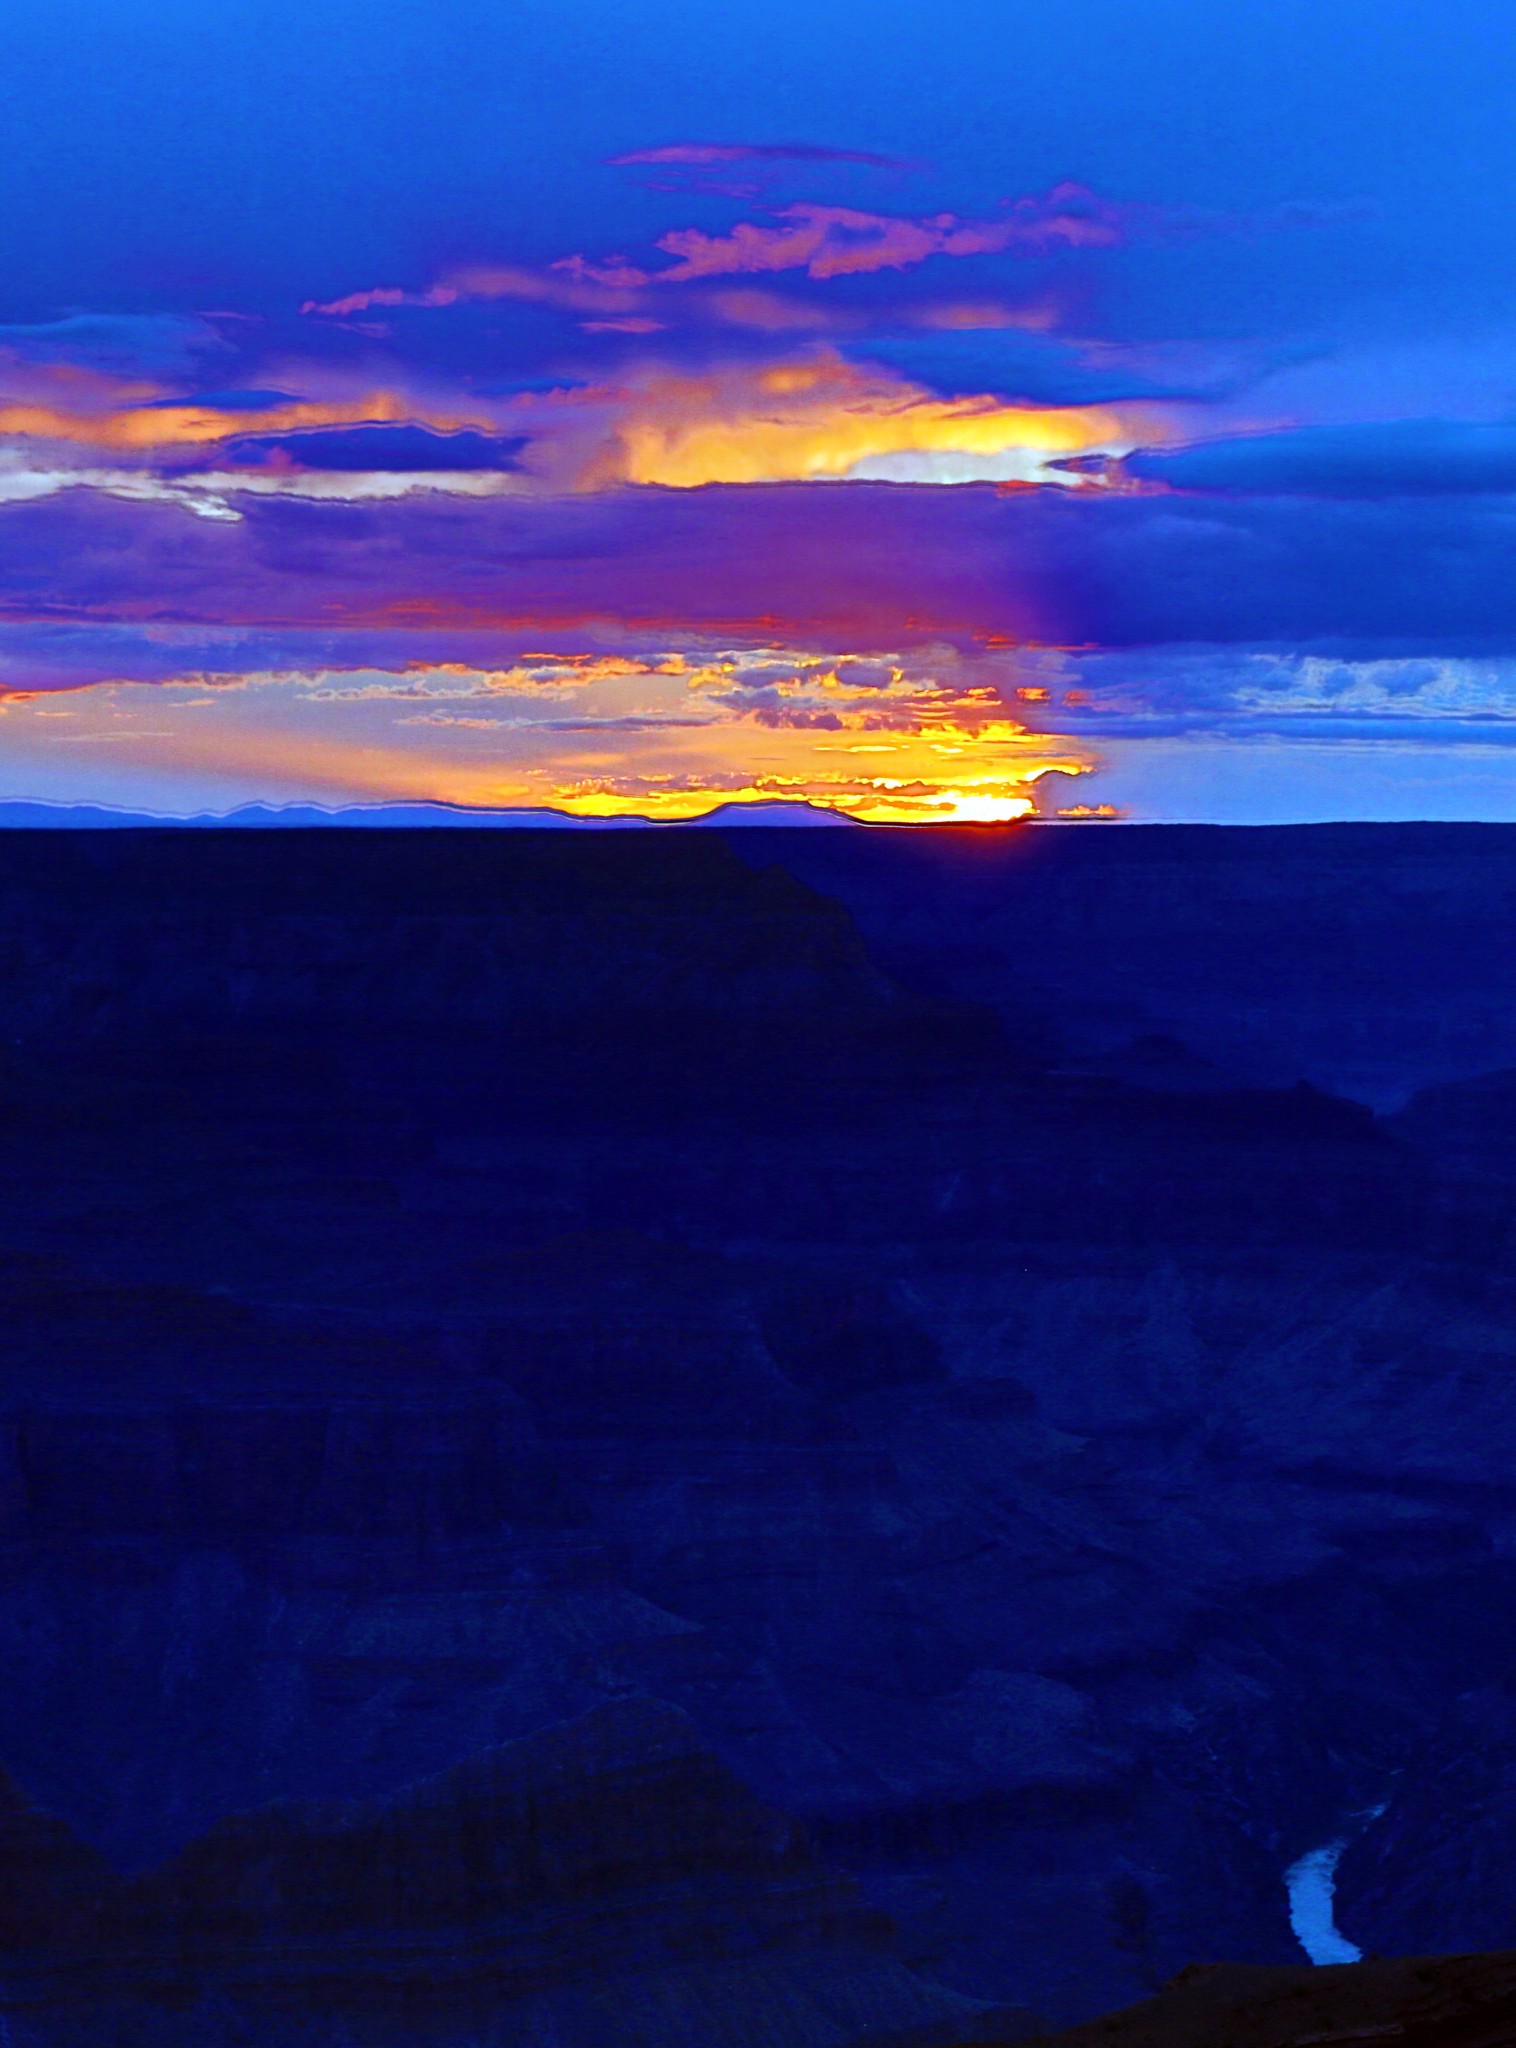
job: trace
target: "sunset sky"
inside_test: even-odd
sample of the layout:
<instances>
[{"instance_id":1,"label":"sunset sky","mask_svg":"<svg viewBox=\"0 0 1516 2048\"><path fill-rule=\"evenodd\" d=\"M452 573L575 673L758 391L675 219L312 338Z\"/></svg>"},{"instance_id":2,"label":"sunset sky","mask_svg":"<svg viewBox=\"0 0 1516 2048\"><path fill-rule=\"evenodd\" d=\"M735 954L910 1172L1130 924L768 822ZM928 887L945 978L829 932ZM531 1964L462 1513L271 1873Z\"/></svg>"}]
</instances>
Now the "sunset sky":
<instances>
[{"instance_id":1,"label":"sunset sky","mask_svg":"<svg viewBox=\"0 0 1516 2048\"><path fill-rule=\"evenodd\" d=\"M808 0L510 0L13 0L0 59L7 133L0 159L0 795L192 812L245 802L416 799L671 818L754 797L808 799L867 819L917 822L1110 809L1138 819L1516 816L1516 16L1497 0Z\"/></svg>"}]
</instances>

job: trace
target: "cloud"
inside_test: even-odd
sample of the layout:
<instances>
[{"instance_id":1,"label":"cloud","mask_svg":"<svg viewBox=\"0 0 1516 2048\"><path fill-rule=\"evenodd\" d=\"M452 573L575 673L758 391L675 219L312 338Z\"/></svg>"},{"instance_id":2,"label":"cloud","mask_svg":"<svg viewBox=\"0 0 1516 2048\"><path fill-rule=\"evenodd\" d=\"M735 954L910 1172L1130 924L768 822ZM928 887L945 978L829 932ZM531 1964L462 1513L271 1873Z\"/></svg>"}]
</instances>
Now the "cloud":
<instances>
[{"instance_id":1,"label":"cloud","mask_svg":"<svg viewBox=\"0 0 1516 2048\"><path fill-rule=\"evenodd\" d=\"M39 364L51 369L61 365L114 378L192 379L204 373L205 361L230 353L214 323L202 317L165 314L134 314L77 313L44 322L0 324L0 363Z\"/></svg>"},{"instance_id":2,"label":"cloud","mask_svg":"<svg viewBox=\"0 0 1516 2048\"><path fill-rule=\"evenodd\" d=\"M1329 501L849 485L618 489L582 496L348 504L245 498L236 523L194 522L172 504L114 501L88 489L0 512L0 682L14 692L71 690L72 726L7 714L7 761L34 728L38 761L59 759L50 731L109 734L111 759L237 767L264 791L441 794L463 801L561 802L594 812L698 810L713 790L798 789L871 816L1015 815L1040 772L1139 744L1234 742L1516 746L1516 508L1498 495ZM130 694L85 717L95 683L194 684L166 738L162 707L127 729Z\"/></svg>"},{"instance_id":3,"label":"cloud","mask_svg":"<svg viewBox=\"0 0 1516 2048\"><path fill-rule=\"evenodd\" d=\"M1096 408L1008 406L986 396L944 399L881 368L858 366L829 351L760 368L737 366L699 376L659 370L627 382L596 418L581 401L555 421L541 411L542 437L529 459L544 473L569 476L580 489L622 482L680 487L845 476L867 463L912 455L960 457L970 474L1034 479L1047 475L1050 458L1119 444L1131 437L1117 413ZM577 468L566 467L574 441L555 442L555 427L571 438L581 421L597 438L586 437Z\"/></svg>"},{"instance_id":4,"label":"cloud","mask_svg":"<svg viewBox=\"0 0 1516 2048\"><path fill-rule=\"evenodd\" d=\"M241 387L174 397L82 373L69 390L73 405L62 406L49 394L20 397L0 392L0 504L81 489L173 502L212 519L236 520L231 496L243 492L340 498L389 497L415 490L478 492L525 487L513 473L524 436L492 432L499 403L487 411L460 393L457 410L390 389L303 397L273 387Z\"/></svg>"},{"instance_id":5,"label":"cloud","mask_svg":"<svg viewBox=\"0 0 1516 2048\"><path fill-rule=\"evenodd\" d=\"M747 162L841 163L891 169L915 168L908 160L881 154L805 143L759 144L677 142L629 152L607 159L614 166L713 165Z\"/></svg>"},{"instance_id":6,"label":"cloud","mask_svg":"<svg viewBox=\"0 0 1516 2048\"><path fill-rule=\"evenodd\" d=\"M425 425L445 434L493 424L476 410L460 413L435 412L392 390L376 389L351 397L288 399L282 394L248 394L255 402L216 403L209 399L156 398L149 402L109 404L89 409L67 409L55 403L0 400L0 436L20 436L118 452L147 452L214 443L255 432L270 435L331 426L406 422Z\"/></svg>"},{"instance_id":7,"label":"cloud","mask_svg":"<svg viewBox=\"0 0 1516 2048\"><path fill-rule=\"evenodd\" d=\"M1128 477L1178 490L1236 495L1286 494L1349 499L1431 495L1516 494L1516 424L1413 420L1307 426L1158 449L1140 449L1121 466Z\"/></svg>"},{"instance_id":8,"label":"cloud","mask_svg":"<svg viewBox=\"0 0 1516 2048\"><path fill-rule=\"evenodd\" d=\"M644 273L616 258L596 267L581 257L568 257L541 271L508 264L472 264L455 268L423 290L385 286L360 289L328 302L304 301L299 309L303 314L345 319L372 310L448 308L472 302L519 301L590 314L634 314L640 302L636 292L647 280Z\"/></svg>"},{"instance_id":9,"label":"cloud","mask_svg":"<svg viewBox=\"0 0 1516 2048\"><path fill-rule=\"evenodd\" d=\"M1044 193L1008 200L994 217L970 220L948 212L914 218L807 200L768 209L762 221L740 221L724 235L693 227L668 230L655 246L674 261L659 268L618 254L595 258L572 252L541 268L481 263L455 267L425 289L371 285L325 301L305 300L301 313L345 320L373 311L452 308L470 303L519 300L607 319L652 317L649 291L729 276L797 271L817 281L912 268L935 256L1039 255L1062 249L1112 247L1124 239L1129 223L1159 218L1151 209L1119 208L1076 183L1064 182ZM683 154L665 161L692 164L698 160ZM707 145L670 145L687 151ZM652 161L641 155L616 161ZM787 147L781 160L795 160Z\"/></svg>"},{"instance_id":10,"label":"cloud","mask_svg":"<svg viewBox=\"0 0 1516 2048\"><path fill-rule=\"evenodd\" d=\"M502 711L492 717L441 710L406 717L400 723L458 726L497 731L507 727L542 735L585 734L610 735L704 729L721 723L719 717L693 717L670 714L585 717L574 719L523 719Z\"/></svg>"},{"instance_id":11,"label":"cloud","mask_svg":"<svg viewBox=\"0 0 1516 2048\"><path fill-rule=\"evenodd\" d=\"M754 287L737 287L706 294L699 303L699 310L730 326L756 333L776 334L802 332L815 333L851 324L843 317L811 298L786 296Z\"/></svg>"},{"instance_id":12,"label":"cloud","mask_svg":"<svg viewBox=\"0 0 1516 2048\"><path fill-rule=\"evenodd\" d=\"M1186 400L1191 394L1183 383L1162 381L1126 364L1091 362L1079 344L1007 324L998 330L966 329L945 332L865 334L848 343L853 361L877 364L912 382L942 394L999 394L1035 405L1108 405L1130 401Z\"/></svg>"},{"instance_id":13,"label":"cloud","mask_svg":"<svg viewBox=\"0 0 1516 2048\"><path fill-rule=\"evenodd\" d=\"M334 472L395 471L410 473L511 469L523 444L522 437L509 438L472 431L435 432L408 421L394 424L371 424L239 437L228 442L220 454L234 463L264 463L296 469Z\"/></svg>"},{"instance_id":14,"label":"cloud","mask_svg":"<svg viewBox=\"0 0 1516 2048\"><path fill-rule=\"evenodd\" d=\"M210 690L198 676L171 678L145 690L122 682L60 694L12 692L0 702L7 773L34 795L50 792L60 771L60 747L109 752L108 768L73 763L69 775L164 777L251 776L266 795L432 795L463 802L549 803L589 815L695 816L724 797L784 794L831 803L857 814L897 820L1018 815L1030 808L1035 777L1055 766L1071 774L1088 764L1079 749L1028 729L944 649L919 657L825 658L782 647L664 646L622 631L620 653L530 654L508 669L470 672L459 665L350 676L254 671ZM0 628L0 662L13 637Z\"/></svg>"},{"instance_id":15,"label":"cloud","mask_svg":"<svg viewBox=\"0 0 1516 2048\"><path fill-rule=\"evenodd\" d=\"M741 221L727 235L713 235L695 228L670 231L656 245L677 262L652 276L660 283L680 283L716 276L801 270L815 280L908 268L935 256L967 256L1013 251L1029 255L1060 247L1110 246L1122 239L1119 214L1082 187L1062 184L1044 196L1015 200L995 219L965 220L948 212L921 218L884 215L841 206L799 203L775 210L772 225Z\"/></svg>"},{"instance_id":16,"label":"cloud","mask_svg":"<svg viewBox=\"0 0 1516 2048\"><path fill-rule=\"evenodd\" d=\"M403 474L413 479L405 488L488 490L490 474L512 488L557 492L600 490L627 483L693 488L713 483L777 482L867 473L863 466L920 457L923 477L981 477L1078 485L1082 479L1049 466L1055 459L1092 451L1115 452L1151 435L1155 421L1100 407L1008 405L986 394L942 398L881 365L855 365L830 349L768 362L729 364L696 374L653 363L612 380L476 400L479 425L466 429L461 419L434 405L430 425L416 419L428 409L397 398L392 419L304 425L302 412L290 406L250 418L219 447L213 469L172 474L175 493L199 492L222 508L234 506L237 463L246 464L248 489L352 498L390 494Z\"/></svg>"},{"instance_id":17,"label":"cloud","mask_svg":"<svg viewBox=\"0 0 1516 2048\"><path fill-rule=\"evenodd\" d=\"M1078 735L1167 737L1200 731L1269 734L1482 739L1516 744L1516 658L1401 657L1369 658L1218 645L1066 657L1053 690L1059 721Z\"/></svg>"},{"instance_id":18,"label":"cloud","mask_svg":"<svg viewBox=\"0 0 1516 2048\"><path fill-rule=\"evenodd\" d=\"M778 482L879 472L945 480L979 477L1079 487L1083 477L1055 466L1060 459L1096 451L1108 456L1151 436L1159 423L1150 410L1128 416L1112 408L1005 403L986 393L944 397L906 380L885 364L855 364L828 348L763 363L737 362L694 374L654 362L607 381L423 402L397 393L248 405L235 411L179 402L92 414L68 422L77 439L0 465L0 499L39 496L83 483L133 496L165 496L217 517L236 518L238 492L357 499L425 489L466 493L592 491L630 483L692 488L714 483ZM69 454L93 436L93 463ZM107 470L97 458L108 451L129 466ZM46 423L29 407L24 416L33 427Z\"/></svg>"},{"instance_id":19,"label":"cloud","mask_svg":"<svg viewBox=\"0 0 1516 2048\"><path fill-rule=\"evenodd\" d=\"M804 142L764 143L677 141L628 152L607 160L613 167L635 172L646 189L668 193L702 192L751 202L765 191L791 183L797 175L825 171L833 180L915 172L925 168L920 162L880 153Z\"/></svg>"},{"instance_id":20,"label":"cloud","mask_svg":"<svg viewBox=\"0 0 1516 2048\"><path fill-rule=\"evenodd\" d=\"M238 506L247 498L280 497L353 503L395 499L417 493L487 496L522 493L528 488L514 470L499 467L394 469L305 468L288 462L217 469L174 467L158 470L147 464L117 467L52 461L47 457L20 461L0 448L0 505L24 503L67 492L96 492L115 499L176 505L199 518L235 523L244 515Z\"/></svg>"},{"instance_id":21,"label":"cloud","mask_svg":"<svg viewBox=\"0 0 1516 2048\"><path fill-rule=\"evenodd\" d=\"M1282 646L1352 659L1516 653L1516 505L1498 496L1329 501L1219 498L847 483L609 491L568 497L407 497L392 503L320 504L289 498L238 498L239 522L192 521L174 504L121 502L84 489L0 509L0 620L401 632L421 637L441 659L457 635L549 631L604 619L698 637L718 633L840 652L949 642L1060 647Z\"/></svg>"}]
</instances>

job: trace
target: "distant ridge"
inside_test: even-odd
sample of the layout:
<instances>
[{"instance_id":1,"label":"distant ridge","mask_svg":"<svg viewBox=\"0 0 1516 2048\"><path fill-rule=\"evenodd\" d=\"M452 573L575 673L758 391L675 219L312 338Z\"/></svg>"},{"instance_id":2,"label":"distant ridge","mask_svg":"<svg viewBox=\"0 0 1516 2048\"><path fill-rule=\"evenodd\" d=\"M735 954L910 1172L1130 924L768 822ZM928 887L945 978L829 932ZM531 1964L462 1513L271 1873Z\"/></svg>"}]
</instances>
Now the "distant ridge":
<instances>
[{"instance_id":1,"label":"distant ridge","mask_svg":"<svg viewBox=\"0 0 1516 2048\"><path fill-rule=\"evenodd\" d=\"M0 801L0 829L223 828L396 828L405 827L596 830L647 829L664 822L641 816L590 819L547 807L498 809L426 801L345 805L249 803L221 813L207 811L178 815L39 800ZM850 826L860 821L808 803L779 801L750 803L728 802L696 819L676 822L698 826Z\"/></svg>"},{"instance_id":2,"label":"distant ridge","mask_svg":"<svg viewBox=\"0 0 1516 2048\"><path fill-rule=\"evenodd\" d=\"M686 823L706 827L858 827L864 822L839 811L805 802L777 801L728 802Z\"/></svg>"}]
</instances>

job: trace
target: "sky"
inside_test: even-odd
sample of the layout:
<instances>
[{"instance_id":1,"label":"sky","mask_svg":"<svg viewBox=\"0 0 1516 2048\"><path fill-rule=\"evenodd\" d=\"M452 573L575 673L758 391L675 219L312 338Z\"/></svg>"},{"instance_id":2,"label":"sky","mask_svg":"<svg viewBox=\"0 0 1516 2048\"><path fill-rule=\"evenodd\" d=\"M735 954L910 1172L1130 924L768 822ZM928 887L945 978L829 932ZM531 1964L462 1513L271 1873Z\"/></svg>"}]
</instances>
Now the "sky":
<instances>
[{"instance_id":1,"label":"sky","mask_svg":"<svg viewBox=\"0 0 1516 2048\"><path fill-rule=\"evenodd\" d=\"M419 800L678 820L733 801L804 800L878 823L1055 816L1233 820L1516 816L1516 20L1502 0L637 0L216 0L11 0L0 63L7 132L0 176L0 795L188 814L247 803Z\"/></svg>"}]
</instances>

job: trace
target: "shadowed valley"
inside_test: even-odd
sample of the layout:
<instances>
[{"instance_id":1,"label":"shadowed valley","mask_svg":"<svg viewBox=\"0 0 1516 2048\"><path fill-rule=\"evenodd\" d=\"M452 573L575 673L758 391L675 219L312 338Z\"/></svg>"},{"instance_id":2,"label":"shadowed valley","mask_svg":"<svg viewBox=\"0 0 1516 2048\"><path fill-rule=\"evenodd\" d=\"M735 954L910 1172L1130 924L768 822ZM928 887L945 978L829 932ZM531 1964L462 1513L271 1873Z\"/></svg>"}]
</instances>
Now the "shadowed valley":
<instances>
[{"instance_id":1,"label":"shadowed valley","mask_svg":"<svg viewBox=\"0 0 1516 2048\"><path fill-rule=\"evenodd\" d=\"M1075 2041L1284 2043L1372 2023L1476 2048L1513 2000L1510 1961L1305 1971L1283 1874L1345 1831L1334 1910L1346 1938L1385 1957L1516 1949L1516 1485L1516 831L1337 826L1310 832L148 832L0 834L0 2000L13 2048L479 2041L524 2048L948 2048L1089 2024Z\"/></svg>"}]
</instances>

